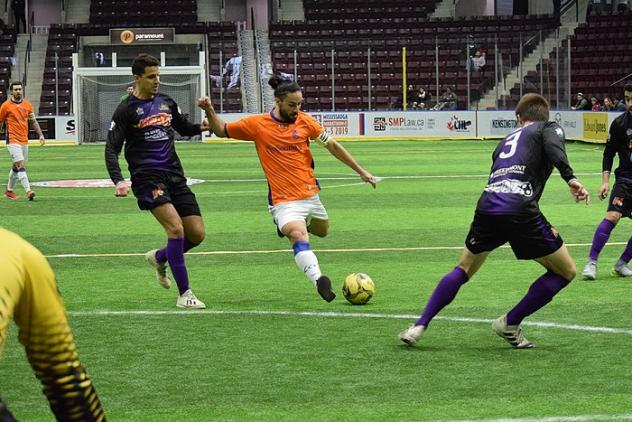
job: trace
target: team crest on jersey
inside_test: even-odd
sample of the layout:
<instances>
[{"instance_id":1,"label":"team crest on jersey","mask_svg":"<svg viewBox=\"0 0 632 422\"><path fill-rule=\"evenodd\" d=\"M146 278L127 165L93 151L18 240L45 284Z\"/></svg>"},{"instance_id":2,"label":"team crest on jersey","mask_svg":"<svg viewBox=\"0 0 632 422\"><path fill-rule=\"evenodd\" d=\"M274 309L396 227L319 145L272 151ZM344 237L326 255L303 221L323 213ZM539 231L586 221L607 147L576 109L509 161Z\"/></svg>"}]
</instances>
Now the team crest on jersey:
<instances>
[{"instance_id":1,"label":"team crest on jersey","mask_svg":"<svg viewBox=\"0 0 632 422\"><path fill-rule=\"evenodd\" d=\"M166 127L170 126L170 123L172 119L172 115L167 113L160 113L140 120L137 126L139 128L144 128L150 126L161 126Z\"/></svg>"},{"instance_id":2,"label":"team crest on jersey","mask_svg":"<svg viewBox=\"0 0 632 422\"><path fill-rule=\"evenodd\" d=\"M142 115L144 114L144 110L140 107L139 106L136 110L137 115Z\"/></svg>"},{"instance_id":3,"label":"team crest on jersey","mask_svg":"<svg viewBox=\"0 0 632 422\"><path fill-rule=\"evenodd\" d=\"M621 197L615 196L612 200L612 204L615 206L623 206L623 198Z\"/></svg>"},{"instance_id":4,"label":"team crest on jersey","mask_svg":"<svg viewBox=\"0 0 632 422\"><path fill-rule=\"evenodd\" d=\"M294 139L298 139L299 138L299 134L298 130L294 130L292 134L292 135Z\"/></svg>"}]
</instances>

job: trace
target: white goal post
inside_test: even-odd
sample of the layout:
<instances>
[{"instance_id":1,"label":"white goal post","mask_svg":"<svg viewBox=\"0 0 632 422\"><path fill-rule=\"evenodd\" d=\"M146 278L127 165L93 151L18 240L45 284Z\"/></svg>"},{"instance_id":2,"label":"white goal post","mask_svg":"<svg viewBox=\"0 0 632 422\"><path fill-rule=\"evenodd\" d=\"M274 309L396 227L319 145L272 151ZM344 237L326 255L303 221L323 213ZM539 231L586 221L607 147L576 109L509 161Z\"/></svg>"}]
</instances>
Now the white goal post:
<instances>
[{"instance_id":1,"label":"white goal post","mask_svg":"<svg viewBox=\"0 0 632 422\"><path fill-rule=\"evenodd\" d=\"M77 143L102 142L106 140L112 116L127 88L133 81L131 67L80 67L78 61L78 54L73 53L72 101L76 124ZM202 114L196 104L199 97L206 94L205 53L200 51L198 65L194 66L164 66L164 54L161 58L162 64L160 70L160 85L159 92L166 94L173 98L184 114L188 115L189 120L195 123L200 123Z\"/></svg>"}]
</instances>

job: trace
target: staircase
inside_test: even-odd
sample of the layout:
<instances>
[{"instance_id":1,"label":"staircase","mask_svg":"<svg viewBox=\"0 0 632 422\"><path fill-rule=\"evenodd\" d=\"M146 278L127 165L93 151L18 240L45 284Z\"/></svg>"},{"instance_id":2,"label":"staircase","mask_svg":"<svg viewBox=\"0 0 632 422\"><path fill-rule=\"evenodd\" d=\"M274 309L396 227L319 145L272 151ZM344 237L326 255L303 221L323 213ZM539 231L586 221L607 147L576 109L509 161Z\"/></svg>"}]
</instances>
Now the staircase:
<instances>
[{"instance_id":1,"label":"staircase","mask_svg":"<svg viewBox=\"0 0 632 422\"><path fill-rule=\"evenodd\" d=\"M261 112L260 90L258 84L258 71L255 58L254 35L254 30L241 30L237 32L239 50L242 56L241 69L241 85L243 112L248 113L257 113Z\"/></svg>"},{"instance_id":2,"label":"staircase","mask_svg":"<svg viewBox=\"0 0 632 422\"><path fill-rule=\"evenodd\" d=\"M542 57L546 59L556 49L556 44L555 33L552 33L534 48L536 49L522 60L522 75L519 74L519 67L517 66L511 69L510 73L503 80L499 82L498 96L499 100L504 95L510 95L510 89L521 84L521 80L520 76L525 77L529 71L537 71L540 60L540 51L542 48ZM561 16L560 37L560 48L564 45L569 37L572 35L581 22L576 22L576 8L572 8ZM497 108L496 99L496 88L493 87L485 93L478 103L478 109L483 110ZM579 0L579 14L580 20L585 19L587 6L589 0ZM477 108L476 104L472 104L471 109Z\"/></svg>"},{"instance_id":3,"label":"staircase","mask_svg":"<svg viewBox=\"0 0 632 422\"><path fill-rule=\"evenodd\" d=\"M302 0L280 0L279 16L279 20L284 21L303 21L305 20L303 4Z\"/></svg>"},{"instance_id":4,"label":"staircase","mask_svg":"<svg viewBox=\"0 0 632 422\"><path fill-rule=\"evenodd\" d=\"M197 17L199 22L219 22L224 20L222 15L221 0L197 0Z\"/></svg>"},{"instance_id":5,"label":"staircase","mask_svg":"<svg viewBox=\"0 0 632 422\"><path fill-rule=\"evenodd\" d=\"M263 112L272 109L274 105L274 91L268 83L269 78L272 74L273 69L272 65L270 45L269 39L267 31L258 30L256 33L256 43L259 63L262 70L260 73L260 90L262 94L262 104Z\"/></svg>"},{"instance_id":6,"label":"staircase","mask_svg":"<svg viewBox=\"0 0 632 422\"><path fill-rule=\"evenodd\" d=\"M24 97L32 103L36 115L39 109L43 77L48 39L48 34L32 34L32 48L30 56L30 63L28 63L28 67ZM18 64L12 70L12 74L16 75L16 79L20 79L24 70L25 65L23 62L25 57L27 44L29 39L29 34L18 34L16 46L16 52L18 59Z\"/></svg>"},{"instance_id":7,"label":"staircase","mask_svg":"<svg viewBox=\"0 0 632 422\"><path fill-rule=\"evenodd\" d=\"M88 23L90 15L90 4L84 0L66 0L65 19L64 23L72 24L81 23Z\"/></svg>"}]
</instances>

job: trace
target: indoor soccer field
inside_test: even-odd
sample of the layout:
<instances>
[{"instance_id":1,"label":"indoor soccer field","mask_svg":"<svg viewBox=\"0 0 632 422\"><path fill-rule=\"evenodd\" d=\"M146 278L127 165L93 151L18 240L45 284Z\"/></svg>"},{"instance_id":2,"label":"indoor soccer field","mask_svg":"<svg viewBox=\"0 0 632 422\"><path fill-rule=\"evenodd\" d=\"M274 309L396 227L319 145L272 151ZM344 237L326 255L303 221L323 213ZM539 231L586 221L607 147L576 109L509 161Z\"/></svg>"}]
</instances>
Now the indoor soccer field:
<instances>
[{"instance_id":1,"label":"indoor soccer field","mask_svg":"<svg viewBox=\"0 0 632 422\"><path fill-rule=\"evenodd\" d=\"M632 338L632 280L610 276L611 269L632 232L632 221L622 220L601 255L599 279L591 283L577 277L552 303L525 321L523 330L537 348L516 351L490 330L491 321L511 308L544 270L532 261L516 261L510 249L500 248L433 323L416 348L403 346L396 335L416 319L438 279L455 266L480 193L485 184L496 141L382 142L348 142L344 144L368 171L383 178L374 191L321 147L313 146L322 199L330 215L331 231L326 239L311 238L324 273L335 281L338 298L326 304L295 265L288 240L278 238L267 208L267 188L252 144L178 144L178 150L188 177L205 181L193 186L204 216L207 234L205 242L186 256L192 288L208 309L185 312L175 307L177 289L163 290L155 281L153 269L144 262L144 252L164 245L166 235L149 213L139 211L133 198L114 198L112 188L70 188L32 187L38 194L34 202L1 200L2 226L17 232L44 252L55 271L83 361L93 379L110 421L395 421L545 420L549 421L632 420L630 349ZM562 235L581 273L596 225L602 220L607 204L594 197L600 185L602 146L568 142L567 149L574 171L594 196L591 205L574 204L563 180L554 171L540 202L544 214ZM13 328L0 367L3 399L21 422L53 420ZM35 182L107 178L101 146L30 148L29 178ZM364 271L374 279L377 293L366 306L353 306L345 301L339 288L345 275Z\"/></svg>"}]
</instances>

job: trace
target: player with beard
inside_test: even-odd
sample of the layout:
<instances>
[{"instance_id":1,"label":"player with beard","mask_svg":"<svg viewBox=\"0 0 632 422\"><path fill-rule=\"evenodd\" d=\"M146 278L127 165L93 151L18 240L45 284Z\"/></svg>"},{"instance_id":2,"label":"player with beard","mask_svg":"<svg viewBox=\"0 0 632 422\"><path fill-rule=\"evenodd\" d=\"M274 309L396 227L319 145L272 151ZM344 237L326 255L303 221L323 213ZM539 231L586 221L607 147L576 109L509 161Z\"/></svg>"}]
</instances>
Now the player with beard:
<instances>
[{"instance_id":1,"label":"player with beard","mask_svg":"<svg viewBox=\"0 0 632 422\"><path fill-rule=\"evenodd\" d=\"M21 82L15 81L10 84L9 90L10 94L10 98L5 101L0 108L0 121L5 125L7 149L10 155L12 163L12 168L10 172L6 190L4 194L8 199L15 200L20 199L13 189L18 180L26 192L26 196L30 202L34 199L35 194L30 187L30 183L26 171L26 163L28 159L29 128L32 128L37 134L41 145L44 145L45 139L35 116L32 105L29 101L24 98L23 86Z\"/></svg>"},{"instance_id":2,"label":"player with beard","mask_svg":"<svg viewBox=\"0 0 632 422\"><path fill-rule=\"evenodd\" d=\"M314 174L314 161L309 147L311 139L326 148L332 155L358 173L362 180L376 187L376 179L359 164L344 147L331 137L313 117L301 111L303 99L301 87L295 81L283 79L280 75L275 75L268 81L274 90L275 106L269 113L250 116L235 122L225 123L216 113L208 97L200 98L198 104L206 113L212 132L219 137L229 137L242 140L254 141L261 165L268 182L269 191L268 196L269 210L273 217L280 236L286 236L292 245L296 264L316 287L319 294L325 301L330 302L335 298L330 279L321 272L317 258L310 246L308 233L324 238L329 230L328 214L319 197L320 186Z\"/></svg>"}]
</instances>

